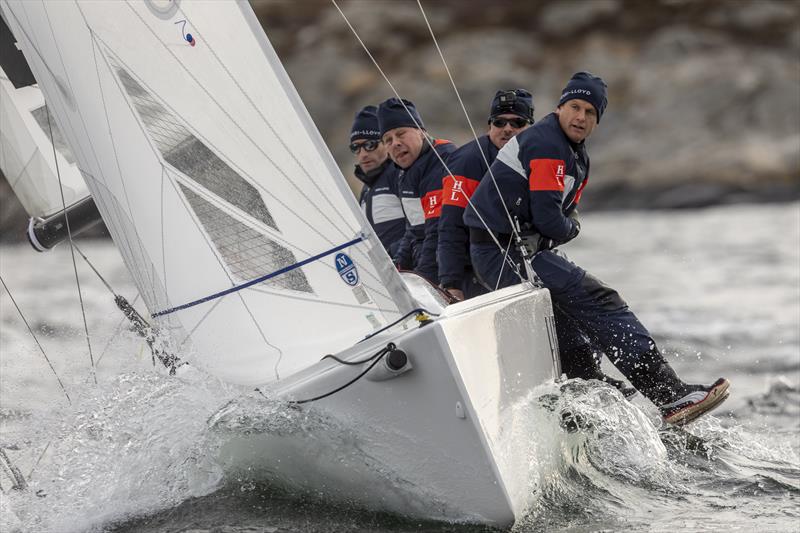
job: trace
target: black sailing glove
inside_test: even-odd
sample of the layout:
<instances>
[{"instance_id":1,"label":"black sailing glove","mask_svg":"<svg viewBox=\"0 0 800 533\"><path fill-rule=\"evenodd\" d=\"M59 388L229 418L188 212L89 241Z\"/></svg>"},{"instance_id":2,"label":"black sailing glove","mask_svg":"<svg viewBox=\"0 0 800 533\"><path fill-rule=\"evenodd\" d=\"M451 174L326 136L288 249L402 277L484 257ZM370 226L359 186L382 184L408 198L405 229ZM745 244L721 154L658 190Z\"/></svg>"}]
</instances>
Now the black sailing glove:
<instances>
[{"instance_id":1,"label":"black sailing glove","mask_svg":"<svg viewBox=\"0 0 800 533\"><path fill-rule=\"evenodd\" d=\"M523 255L532 256L541 251L545 250L549 250L555 247L556 243L553 240L543 236L537 232L524 232L520 237Z\"/></svg>"},{"instance_id":2,"label":"black sailing glove","mask_svg":"<svg viewBox=\"0 0 800 533\"><path fill-rule=\"evenodd\" d=\"M575 238L579 234L581 227L578 210L577 207L570 212L570 214L566 217L573 221L573 229L567 239L563 242L558 244L564 244L570 241Z\"/></svg>"}]
</instances>

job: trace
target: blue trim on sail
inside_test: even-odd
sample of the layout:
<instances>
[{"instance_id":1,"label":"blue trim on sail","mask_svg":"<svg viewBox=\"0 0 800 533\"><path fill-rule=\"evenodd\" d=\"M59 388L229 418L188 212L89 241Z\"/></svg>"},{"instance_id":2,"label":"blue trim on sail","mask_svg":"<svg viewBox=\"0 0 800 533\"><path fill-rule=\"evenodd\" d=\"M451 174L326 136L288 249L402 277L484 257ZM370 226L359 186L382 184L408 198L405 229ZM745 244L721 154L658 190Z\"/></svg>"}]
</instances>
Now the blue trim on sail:
<instances>
[{"instance_id":1,"label":"blue trim on sail","mask_svg":"<svg viewBox=\"0 0 800 533\"><path fill-rule=\"evenodd\" d=\"M221 297L241 290L260 283L308 264L364 240L364 237L357 238L299 262L290 265L271 273L249 281L245 283L182 305L151 314L153 318L166 315L171 313L189 308Z\"/></svg>"}]
</instances>

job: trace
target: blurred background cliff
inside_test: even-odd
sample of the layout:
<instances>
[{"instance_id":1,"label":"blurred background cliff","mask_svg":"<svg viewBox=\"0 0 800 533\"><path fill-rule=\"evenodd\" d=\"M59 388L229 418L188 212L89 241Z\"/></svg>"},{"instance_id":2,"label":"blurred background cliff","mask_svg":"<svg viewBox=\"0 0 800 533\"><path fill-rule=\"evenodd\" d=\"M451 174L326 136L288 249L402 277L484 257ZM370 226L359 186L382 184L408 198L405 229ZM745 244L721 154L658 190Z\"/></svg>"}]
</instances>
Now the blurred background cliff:
<instances>
[{"instance_id":1,"label":"blurred background cliff","mask_svg":"<svg viewBox=\"0 0 800 533\"><path fill-rule=\"evenodd\" d=\"M588 70L603 77L609 85L609 107L589 143L592 162L590 184L581 202L585 209L700 207L725 203L797 200L800 196L800 0L426 0L423 6L478 135L485 132L489 103L496 89L522 87L533 92L537 120L553 110L566 80L577 70ZM254 9L345 176L352 180L352 157L347 148L352 115L365 104L375 104L394 95L333 5L326 0L251 0ZM415 102L430 133L461 144L471 139L471 132L415 0L340 0L339 5L400 94ZM0 240L10 241L22 239L27 217L4 180L0 179Z\"/></svg>"}]
</instances>

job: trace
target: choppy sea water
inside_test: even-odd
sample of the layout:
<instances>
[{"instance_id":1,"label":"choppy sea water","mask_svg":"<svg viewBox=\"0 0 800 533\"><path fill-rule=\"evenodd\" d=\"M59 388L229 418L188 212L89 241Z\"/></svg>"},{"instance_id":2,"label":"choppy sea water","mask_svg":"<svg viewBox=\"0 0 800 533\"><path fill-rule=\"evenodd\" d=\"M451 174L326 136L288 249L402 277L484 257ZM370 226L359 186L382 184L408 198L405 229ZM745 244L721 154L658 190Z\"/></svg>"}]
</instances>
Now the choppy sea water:
<instances>
[{"instance_id":1,"label":"choppy sea water","mask_svg":"<svg viewBox=\"0 0 800 533\"><path fill-rule=\"evenodd\" d=\"M620 212L585 215L581 237L564 249L573 260L619 290L659 342L685 380L709 382L722 374L732 381L731 397L721 408L682 431L660 429L654 409L643 399L628 402L602 386L576 381L564 386L546 385L523 407L532 419L525 438L537 472L526 515L513 531L799 531L800 523L800 204L736 206L681 212ZM68 247L41 255L24 245L0 248L0 273L32 326L72 400L70 404L5 292L0 295L0 447L29 482L27 491L11 490L10 478L0 470L0 531L219 531L230 532L383 531L482 532L485 527L425 522L333 503L317 496L289 494L259 479L226 471L217 460L221 436L208 430L208 418L229 402L250 394L191 370L173 378L152 365L148 350L124 325L108 291L82 263L77 262L98 384L94 383ZM112 244L85 242L79 245L117 291L134 301L135 291ZM308 418L274 404L251 407L263 425L315 431ZM557 414L567 409L581 421L577 432L564 429ZM336 453L357 461L356 450L341 442Z\"/></svg>"}]
</instances>

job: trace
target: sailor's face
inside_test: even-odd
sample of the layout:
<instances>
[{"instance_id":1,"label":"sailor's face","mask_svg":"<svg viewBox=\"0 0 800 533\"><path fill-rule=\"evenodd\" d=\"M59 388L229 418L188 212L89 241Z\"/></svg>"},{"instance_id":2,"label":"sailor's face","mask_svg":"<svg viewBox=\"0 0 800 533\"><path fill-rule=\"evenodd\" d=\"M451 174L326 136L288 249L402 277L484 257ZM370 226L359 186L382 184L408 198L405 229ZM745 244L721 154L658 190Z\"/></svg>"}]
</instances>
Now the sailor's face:
<instances>
[{"instance_id":1,"label":"sailor's face","mask_svg":"<svg viewBox=\"0 0 800 533\"><path fill-rule=\"evenodd\" d=\"M590 136L597 124L597 112L593 105L587 101L580 99L572 99L557 107L556 112L558 116L559 124L566 135L572 142L577 143L581 142Z\"/></svg>"},{"instance_id":2,"label":"sailor's face","mask_svg":"<svg viewBox=\"0 0 800 533\"><path fill-rule=\"evenodd\" d=\"M387 151L385 146L380 141L376 140L356 139L351 144L351 150L356 147L357 151L355 157L357 163L364 172L369 172L374 169L379 167L387 159Z\"/></svg>"},{"instance_id":3,"label":"sailor's face","mask_svg":"<svg viewBox=\"0 0 800 533\"><path fill-rule=\"evenodd\" d=\"M496 148L501 148L514 136L528 127L529 122L514 114L501 114L496 116L490 121L488 133L489 138Z\"/></svg>"},{"instance_id":4,"label":"sailor's face","mask_svg":"<svg viewBox=\"0 0 800 533\"><path fill-rule=\"evenodd\" d=\"M387 150L390 158L400 167L404 169L408 168L416 161L420 154L424 145L424 131L413 127L400 127L391 130L385 133L382 138L383 143Z\"/></svg>"}]
</instances>

